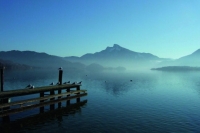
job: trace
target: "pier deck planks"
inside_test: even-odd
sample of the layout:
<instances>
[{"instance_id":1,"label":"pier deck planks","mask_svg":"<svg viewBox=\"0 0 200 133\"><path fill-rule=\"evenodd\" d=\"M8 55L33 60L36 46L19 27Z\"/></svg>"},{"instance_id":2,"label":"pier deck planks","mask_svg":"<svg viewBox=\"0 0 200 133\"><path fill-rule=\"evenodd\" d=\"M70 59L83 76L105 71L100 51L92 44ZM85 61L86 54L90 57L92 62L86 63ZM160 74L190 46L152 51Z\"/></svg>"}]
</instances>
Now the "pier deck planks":
<instances>
[{"instance_id":1,"label":"pier deck planks","mask_svg":"<svg viewBox=\"0 0 200 133\"><path fill-rule=\"evenodd\" d=\"M56 90L60 90L70 88L76 88L80 86L81 85L64 84L66 85L59 85L49 86L39 87L32 89L27 89L29 88L14 90L0 92L0 99L3 98L7 98L19 96L34 94L42 92L52 91Z\"/></svg>"}]
</instances>

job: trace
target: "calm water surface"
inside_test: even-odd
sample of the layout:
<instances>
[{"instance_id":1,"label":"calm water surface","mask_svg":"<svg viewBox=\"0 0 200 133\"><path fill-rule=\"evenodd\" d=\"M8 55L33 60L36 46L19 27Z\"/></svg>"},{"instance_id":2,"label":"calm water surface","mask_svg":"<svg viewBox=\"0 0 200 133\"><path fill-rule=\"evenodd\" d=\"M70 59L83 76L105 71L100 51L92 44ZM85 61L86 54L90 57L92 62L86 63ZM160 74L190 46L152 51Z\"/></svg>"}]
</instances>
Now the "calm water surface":
<instances>
[{"instance_id":1,"label":"calm water surface","mask_svg":"<svg viewBox=\"0 0 200 133\"><path fill-rule=\"evenodd\" d=\"M179 72L175 73L153 71L141 72L120 72L116 73L112 72L106 73L80 73L64 71L63 81L82 81L81 89L88 89L88 96L81 98L81 102L87 100L83 105L70 109L65 109L66 105L66 102L62 102L63 109L58 111L52 115L49 107L45 107L47 114L39 118L38 117L39 109L36 109L21 113L11 115L11 123L3 127L1 131L36 132L145 132L191 132L200 132L200 72L187 72L183 73ZM31 83L37 87L48 85L52 82L56 82L58 79L58 71L31 70L31 71L5 71L5 90L11 90L23 88L28 84ZM26 96L26 98L35 97L39 95L32 95L30 96ZM19 123L18 127L12 126L16 123ZM17 100L21 98L13 98L12 101ZM0 118L1 125L3 125L2 121Z\"/></svg>"}]
</instances>

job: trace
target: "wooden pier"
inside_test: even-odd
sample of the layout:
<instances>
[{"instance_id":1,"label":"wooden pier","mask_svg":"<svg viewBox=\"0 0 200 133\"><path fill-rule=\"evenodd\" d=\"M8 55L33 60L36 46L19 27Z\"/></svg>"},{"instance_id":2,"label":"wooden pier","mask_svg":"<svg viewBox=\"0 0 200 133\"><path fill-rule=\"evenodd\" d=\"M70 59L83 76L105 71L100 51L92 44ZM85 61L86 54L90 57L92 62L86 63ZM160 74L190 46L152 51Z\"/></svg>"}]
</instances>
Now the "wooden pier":
<instances>
[{"instance_id":1,"label":"wooden pier","mask_svg":"<svg viewBox=\"0 0 200 133\"><path fill-rule=\"evenodd\" d=\"M44 113L44 106L50 105L50 110L54 110L55 108L55 104L58 104L58 108L62 107L61 106L61 102L63 101L67 101L67 105L70 105L70 100L75 98L77 103L81 102L80 101L80 97L86 96L87 94L87 90L81 90L80 88L81 84L62 84L62 77L63 71L61 68L59 71L58 81L58 85L47 86L32 88L19 89L15 90L5 91L3 89L3 69L1 69L1 83L0 102L0 116L4 119L8 119L9 115L24 111L29 110L36 108L40 108L40 113ZM29 95L33 95L31 94L38 94L38 97L16 101L10 102L10 101L13 97L17 97ZM45 94L48 93L50 94Z\"/></svg>"}]
</instances>

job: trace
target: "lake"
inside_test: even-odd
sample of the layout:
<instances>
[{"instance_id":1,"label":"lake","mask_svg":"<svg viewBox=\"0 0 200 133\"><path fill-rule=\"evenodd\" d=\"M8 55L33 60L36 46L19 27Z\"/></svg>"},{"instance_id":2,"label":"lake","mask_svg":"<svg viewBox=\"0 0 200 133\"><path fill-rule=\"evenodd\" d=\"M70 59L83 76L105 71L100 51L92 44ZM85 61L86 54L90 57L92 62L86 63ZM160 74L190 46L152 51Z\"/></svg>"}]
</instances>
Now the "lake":
<instances>
[{"instance_id":1,"label":"lake","mask_svg":"<svg viewBox=\"0 0 200 133\"><path fill-rule=\"evenodd\" d=\"M200 132L200 72L174 72L148 71L144 71L138 72L134 71L116 72L86 73L68 72L64 70L63 77L63 81L82 81L81 89L87 89L88 95L81 98L82 104L69 109L66 106L66 102L62 102L63 108L53 112L49 111L49 107L44 107L47 114L39 115L39 109L35 109L21 113L15 114L10 116L11 122L4 125L0 117L0 125L1 131L26 132L98 132L140 132L144 133L155 132L161 133L176 132ZM30 83L36 86L36 87L49 85L52 82L58 82L58 70L45 71L43 70L29 70L25 71L5 71L5 90L23 89ZM37 97L37 95L31 95L25 97ZM17 100L21 98L13 98L12 101ZM73 105L75 101L72 100Z\"/></svg>"}]
</instances>

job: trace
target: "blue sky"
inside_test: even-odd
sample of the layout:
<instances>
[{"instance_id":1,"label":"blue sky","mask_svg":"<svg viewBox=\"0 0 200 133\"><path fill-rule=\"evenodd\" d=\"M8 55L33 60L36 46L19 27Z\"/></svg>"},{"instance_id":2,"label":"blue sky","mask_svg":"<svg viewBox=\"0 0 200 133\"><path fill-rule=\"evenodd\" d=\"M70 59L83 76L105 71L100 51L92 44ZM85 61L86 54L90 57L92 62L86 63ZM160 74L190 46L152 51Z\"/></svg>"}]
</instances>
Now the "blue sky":
<instances>
[{"instance_id":1,"label":"blue sky","mask_svg":"<svg viewBox=\"0 0 200 133\"><path fill-rule=\"evenodd\" d=\"M137 52L144 52L151 53L160 57L178 58L189 54L200 48L200 0L0 0L0 51L17 50L31 50L39 52L45 52L49 54L61 56L80 56L86 53L93 53L104 49L108 46L112 46L114 44L118 44L121 46Z\"/></svg>"}]
</instances>

